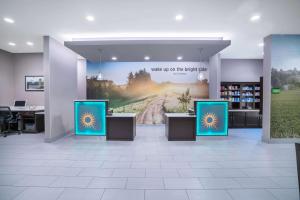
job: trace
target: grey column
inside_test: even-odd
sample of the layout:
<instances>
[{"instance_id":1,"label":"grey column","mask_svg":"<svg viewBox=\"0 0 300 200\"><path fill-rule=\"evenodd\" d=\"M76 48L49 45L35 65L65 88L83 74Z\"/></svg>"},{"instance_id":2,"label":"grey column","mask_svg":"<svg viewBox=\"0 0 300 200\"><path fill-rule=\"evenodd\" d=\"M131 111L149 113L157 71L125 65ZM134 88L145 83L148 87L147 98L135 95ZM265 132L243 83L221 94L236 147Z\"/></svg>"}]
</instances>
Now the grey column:
<instances>
[{"instance_id":1,"label":"grey column","mask_svg":"<svg viewBox=\"0 0 300 200\"><path fill-rule=\"evenodd\" d=\"M220 97L220 93L221 75L221 62L220 55L219 53L209 58L209 98L212 99L219 99Z\"/></svg>"},{"instance_id":2,"label":"grey column","mask_svg":"<svg viewBox=\"0 0 300 200\"><path fill-rule=\"evenodd\" d=\"M263 128L262 141L265 142L270 142L270 127L271 107L271 49L272 37L271 35L264 38L264 50L263 71L263 122L262 124Z\"/></svg>"},{"instance_id":3,"label":"grey column","mask_svg":"<svg viewBox=\"0 0 300 200\"><path fill-rule=\"evenodd\" d=\"M53 39L48 36L44 36L44 56L43 60L45 81L45 142L51 142L56 140L73 131L74 124L73 105L73 101L78 98L78 79L77 74L78 66L78 55L57 41Z\"/></svg>"}]
</instances>

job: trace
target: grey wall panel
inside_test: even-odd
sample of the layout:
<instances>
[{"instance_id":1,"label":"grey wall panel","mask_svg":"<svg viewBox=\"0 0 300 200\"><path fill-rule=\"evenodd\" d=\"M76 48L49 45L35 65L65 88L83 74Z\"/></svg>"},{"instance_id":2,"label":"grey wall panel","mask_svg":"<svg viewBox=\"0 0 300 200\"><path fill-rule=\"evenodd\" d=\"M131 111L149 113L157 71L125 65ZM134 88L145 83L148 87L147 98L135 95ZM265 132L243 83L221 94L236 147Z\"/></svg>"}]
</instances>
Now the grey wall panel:
<instances>
[{"instance_id":1,"label":"grey wall panel","mask_svg":"<svg viewBox=\"0 0 300 200\"><path fill-rule=\"evenodd\" d=\"M42 75L42 77L44 73L43 70L43 57L42 53L24 53L20 54L13 54L14 72L15 93L14 96L15 99L23 99L27 100L27 104L30 105L44 105L44 92L42 91L25 91L25 76L28 75Z\"/></svg>"},{"instance_id":2,"label":"grey wall panel","mask_svg":"<svg viewBox=\"0 0 300 200\"><path fill-rule=\"evenodd\" d=\"M260 77L263 76L263 60L261 59L221 59L221 81L228 82L258 82L260 81Z\"/></svg>"},{"instance_id":3,"label":"grey wall panel","mask_svg":"<svg viewBox=\"0 0 300 200\"><path fill-rule=\"evenodd\" d=\"M221 74L221 63L220 54L216 54L209 59L209 98L212 99L219 99L220 97L220 92Z\"/></svg>"},{"instance_id":4,"label":"grey wall panel","mask_svg":"<svg viewBox=\"0 0 300 200\"><path fill-rule=\"evenodd\" d=\"M45 35L44 40L44 63L45 85L45 141L50 142L55 140L63 136L72 130L74 126L73 113L73 101L78 98L77 73L77 55L72 51L61 44L55 40Z\"/></svg>"},{"instance_id":5,"label":"grey wall panel","mask_svg":"<svg viewBox=\"0 0 300 200\"><path fill-rule=\"evenodd\" d=\"M78 60L77 73L78 95L78 99L86 99L86 67L87 63L86 59L80 59Z\"/></svg>"},{"instance_id":6,"label":"grey wall panel","mask_svg":"<svg viewBox=\"0 0 300 200\"><path fill-rule=\"evenodd\" d=\"M14 79L14 78L13 57L11 53L4 51L0 49L0 105L10 105L13 103L15 90Z\"/></svg>"}]
</instances>

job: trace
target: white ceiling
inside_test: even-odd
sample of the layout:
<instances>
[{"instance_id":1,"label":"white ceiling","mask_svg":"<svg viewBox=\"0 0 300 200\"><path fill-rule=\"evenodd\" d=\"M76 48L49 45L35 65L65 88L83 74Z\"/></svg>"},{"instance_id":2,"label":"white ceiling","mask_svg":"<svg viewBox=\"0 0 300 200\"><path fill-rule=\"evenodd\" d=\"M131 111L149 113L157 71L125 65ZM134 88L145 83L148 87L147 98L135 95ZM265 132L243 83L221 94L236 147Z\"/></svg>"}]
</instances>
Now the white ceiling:
<instances>
[{"instance_id":1,"label":"white ceiling","mask_svg":"<svg viewBox=\"0 0 300 200\"><path fill-rule=\"evenodd\" d=\"M42 35L49 35L61 41L69 40L73 36L82 38L87 36L98 37L166 37L170 36L177 37L205 37L212 36L217 37L221 36L231 40L231 46L222 51L222 58L262 58L262 48L257 45L262 42L264 37L270 34L300 34L300 0L0 0L0 48L10 52L42 52ZM261 21L254 23L249 21L250 16L257 13L261 15ZM9 17L15 20L15 24L9 24L3 21L3 17ZM176 14L182 14L185 18L180 22L176 22L174 18ZM92 15L96 18L94 22L89 22L85 19L86 15ZM26 45L26 41L31 41L35 44L32 48ZM16 47L9 46L7 42L16 42Z\"/></svg>"}]
</instances>

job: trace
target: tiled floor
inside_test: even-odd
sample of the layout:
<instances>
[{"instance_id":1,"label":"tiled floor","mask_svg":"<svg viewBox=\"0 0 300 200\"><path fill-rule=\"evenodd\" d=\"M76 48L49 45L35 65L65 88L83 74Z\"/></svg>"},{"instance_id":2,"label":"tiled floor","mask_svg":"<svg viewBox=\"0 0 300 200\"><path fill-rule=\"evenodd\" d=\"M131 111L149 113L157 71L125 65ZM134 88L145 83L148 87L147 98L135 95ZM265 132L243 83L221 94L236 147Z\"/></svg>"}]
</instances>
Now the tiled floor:
<instances>
[{"instance_id":1,"label":"tiled floor","mask_svg":"<svg viewBox=\"0 0 300 200\"><path fill-rule=\"evenodd\" d=\"M137 126L137 136L134 142L107 142L105 138L95 137L78 137L72 136L64 138L54 143L43 143L43 134L37 135L24 134L8 136L7 138L0 137L0 200L16 199L21 200L49 200L55 199L64 200L101 200L209 200L298 200L297 177L294 146L290 144L265 144L260 141L261 135L261 129L240 129L230 130L229 137L216 137L198 138L196 142L169 142L165 139L163 126Z\"/></svg>"}]
</instances>

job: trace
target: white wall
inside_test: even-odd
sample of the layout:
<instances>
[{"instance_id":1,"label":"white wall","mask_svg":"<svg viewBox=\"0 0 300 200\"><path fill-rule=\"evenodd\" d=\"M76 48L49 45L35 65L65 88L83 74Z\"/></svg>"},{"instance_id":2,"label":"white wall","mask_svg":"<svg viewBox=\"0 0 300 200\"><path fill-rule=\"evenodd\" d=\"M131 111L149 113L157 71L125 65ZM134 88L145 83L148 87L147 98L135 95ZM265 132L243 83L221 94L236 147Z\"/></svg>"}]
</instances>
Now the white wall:
<instances>
[{"instance_id":1,"label":"white wall","mask_svg":"<svg viewBox=\"0 0 300 200\"><path fill-rule=\"evenodd\" d=\"M259 82L261 77L263 76L263 60L261 59L221 59L221 81L228 82Z\"/></svg>"},{"instance_id":2,"label":"white wall","mask_svg":"<svg viewBox=\"0 0 300 200\"><path fill-rule=\"evenodd\" d=\"M77 74L78 66L78 55L49 36L44 36L44 55L43 62L45 78L45 142L51 142L58 139L63 136L72 131L74 126L73 103L74 100L78 99L78 79Z\"/></svg>"},{"instance_id":3,"label":"white wall","mask_svg":"<svg viewBox=\"0 0 300 200\"><path fill-rule=\"evenodd\" d=\"M13 58L11 53L1 50L0 51L0 105L10 105L13 103L14 97L14 90L15 92L14 83L14 77Z\"/></svg>"},{"instance_id":4,"label":"white wall","mask_svg":"<svg viewBox=\"0 0 300 200\"><path fill-rule=\"evenodd\" d=\"M20 54L13 54L14 72L14 79L13 79L15 86L14 98L18 100L27 100L27 105L44 105L44 92L42 91L25 91L25 76L28 75L39 75L43 76L44 72L43 71L43 57L42 53L24 53Z\"/></svg>"}]
</instances>

